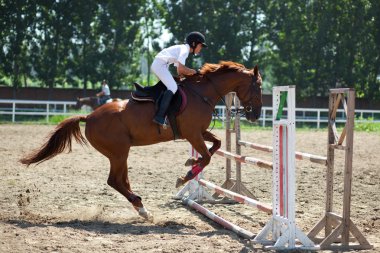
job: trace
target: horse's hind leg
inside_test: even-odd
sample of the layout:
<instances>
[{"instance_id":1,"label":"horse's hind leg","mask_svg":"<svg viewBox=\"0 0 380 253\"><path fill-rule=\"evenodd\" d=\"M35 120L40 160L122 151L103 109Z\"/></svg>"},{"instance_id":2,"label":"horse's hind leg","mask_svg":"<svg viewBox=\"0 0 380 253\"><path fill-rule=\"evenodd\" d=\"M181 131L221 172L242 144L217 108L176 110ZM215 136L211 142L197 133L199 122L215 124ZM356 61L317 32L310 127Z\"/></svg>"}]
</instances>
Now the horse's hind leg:
<instances>
[{"instance_id":1,"label":"horse's hind leg","mask_svg":"<svg viewBox=\"0 0 380 253\"><path fill-rule=\"evenodd\" d=\"M132 192L130 185L128 175L128 171L127 162L128 152L124 156L114 157L109 158L111 166L109 177L107 183L112 187L119 192L128 199L128 200L139 213L139 215L147 219L151 216L149 212L143 206L141 197L138 196Z\"/></svg>"}]
</instances>

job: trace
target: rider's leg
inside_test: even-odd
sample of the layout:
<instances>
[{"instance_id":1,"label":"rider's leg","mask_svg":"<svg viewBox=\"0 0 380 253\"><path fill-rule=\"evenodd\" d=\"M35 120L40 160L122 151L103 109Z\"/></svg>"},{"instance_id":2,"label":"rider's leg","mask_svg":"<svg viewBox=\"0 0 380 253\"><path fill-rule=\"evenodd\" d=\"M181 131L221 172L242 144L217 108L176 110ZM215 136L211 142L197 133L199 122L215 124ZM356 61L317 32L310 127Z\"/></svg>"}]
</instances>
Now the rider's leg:
<instances>
[{"instance_id":1,"label":"rider's leg","mask_svg":"<svg viewBox=\"0 0 380 253\"><path fill-rule=\"evenodd\" d=\"M163 96L159 105L159 109L158 109L153 121L158 124L163 125L164 126L166 113L169 106L172 98L175 93L178 90L177 85L173 77L169 71L166 63L163 61L159 59L155 59L153 63L151 68L154 74L164 83L168 90L164 92Z\"/></svg>"},{"instance_id":2,"label":"rider's leg","mask_svg":"<svg viewBox=\"0 0 380 253\"><path fill-rule=\"evenodd\" d=\"M160 125L164 125L165 123L165 118L167 110L170 104L172 98L174 94L173 94L171 90L166 90L163 95L160 102L159 107L153 120L156 123Z\"/></svg>"}]
</instances>

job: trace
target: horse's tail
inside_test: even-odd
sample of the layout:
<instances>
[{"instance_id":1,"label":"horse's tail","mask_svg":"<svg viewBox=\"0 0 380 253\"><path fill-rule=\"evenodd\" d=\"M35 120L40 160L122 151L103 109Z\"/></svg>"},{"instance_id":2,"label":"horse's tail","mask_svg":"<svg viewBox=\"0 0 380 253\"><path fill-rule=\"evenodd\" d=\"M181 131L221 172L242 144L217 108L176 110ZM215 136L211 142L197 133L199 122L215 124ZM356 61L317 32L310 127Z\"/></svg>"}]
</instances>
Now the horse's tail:
<instances>
[{"instance_id":1,"label":"horse's tail","mask_svg":"<svg viewBox=\"0 0 380 253\"><path fill-rule=\"evenodd\" d=\"M38 164L50 159L68 149L68 153L72 151L72 136L75 138L76 142L81 144L87 145L87 141L83 136L80 129L79 121L86 122L86 116L75 116L67 119L61 122L51 134L47 142L40 148L35 150L30 154L20 159L20 162L28 166L31 164L36 163Z\"/></svg>"}]
</instances>

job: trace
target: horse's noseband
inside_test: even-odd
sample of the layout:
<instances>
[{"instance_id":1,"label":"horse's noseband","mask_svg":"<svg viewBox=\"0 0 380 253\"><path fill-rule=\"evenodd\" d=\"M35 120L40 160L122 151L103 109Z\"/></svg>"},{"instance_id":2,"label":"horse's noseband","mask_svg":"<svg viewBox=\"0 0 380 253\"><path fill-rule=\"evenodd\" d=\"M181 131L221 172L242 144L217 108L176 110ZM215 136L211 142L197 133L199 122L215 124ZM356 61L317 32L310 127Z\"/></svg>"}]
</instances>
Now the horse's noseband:
<instances>
[{"instance_id":1,"label":"horse's noseband","mask_svg":"<svg viewBox=\"0 0 380 253\"><path fill-rule=\"evenodd\" d=\"M252 112L253 108L251 105L247 105L249 106L245 106L244 108L246 112Z\"/></svg>"}]
</instances>

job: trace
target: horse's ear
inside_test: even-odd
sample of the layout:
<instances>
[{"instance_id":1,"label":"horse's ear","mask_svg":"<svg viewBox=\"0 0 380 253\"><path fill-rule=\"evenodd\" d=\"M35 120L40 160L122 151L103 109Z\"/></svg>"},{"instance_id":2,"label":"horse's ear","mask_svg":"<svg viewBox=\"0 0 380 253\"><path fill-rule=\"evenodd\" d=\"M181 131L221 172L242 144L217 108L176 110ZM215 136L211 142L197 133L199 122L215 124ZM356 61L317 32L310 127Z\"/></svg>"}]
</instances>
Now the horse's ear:
<instances>
[{"instance_id":1,"label":"horse's ear","mask_svg":"<svg viewBox=\"0 0 380 253\"><path fill-rule=\"evenodd\" d=\"M258 65L255 65L254 70L254 75L257 76L258 74Z\"/></svg>"}]
</instances>

